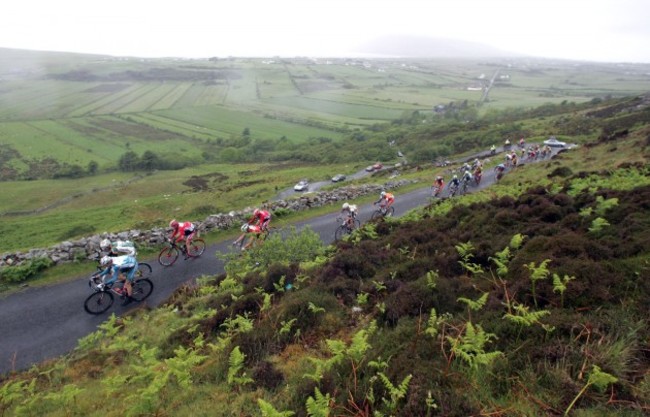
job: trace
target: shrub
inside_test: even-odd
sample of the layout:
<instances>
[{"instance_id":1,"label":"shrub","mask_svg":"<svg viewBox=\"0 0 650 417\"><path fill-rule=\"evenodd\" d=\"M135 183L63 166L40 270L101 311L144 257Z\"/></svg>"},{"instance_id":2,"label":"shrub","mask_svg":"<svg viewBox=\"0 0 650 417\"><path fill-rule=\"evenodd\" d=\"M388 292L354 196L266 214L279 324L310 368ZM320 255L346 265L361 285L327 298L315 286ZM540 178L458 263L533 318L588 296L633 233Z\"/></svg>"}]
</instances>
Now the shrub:
<instances>
[{"instance_id":1,"label":"shrub","mask_svg":"<svg viewBox=\"0 0 650 417\"><path fill-rule=\"evenodd\" d=\"M44 257L40 258L36 258L23 265L13 266L8 266L0 269L0 282L11 283L17 283L22 282L34 277L40 272L52 266L53 262L51 259Z\"/></svg>"}]
</instances>

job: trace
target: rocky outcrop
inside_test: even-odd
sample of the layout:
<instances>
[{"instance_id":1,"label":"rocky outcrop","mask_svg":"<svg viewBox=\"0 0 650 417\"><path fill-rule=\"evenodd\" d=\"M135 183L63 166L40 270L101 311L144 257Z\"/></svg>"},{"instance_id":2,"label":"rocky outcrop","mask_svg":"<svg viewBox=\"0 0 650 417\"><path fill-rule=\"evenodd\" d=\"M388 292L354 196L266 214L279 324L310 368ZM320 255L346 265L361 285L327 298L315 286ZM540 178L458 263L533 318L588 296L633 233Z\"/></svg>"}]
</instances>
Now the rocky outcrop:
<instances>
[{"instance_id":1,"label":"rocky outcrop","mask_svg":"<svg viewBox=\"0 0 650 417\"><path fill-rule=\"evenodd\" d=\"M99 251L99 243L106 238L113 240L130 240L141 246L156 246L161 245L170 232L168 228L157 228L149 230L132 230L115 233L103 233L71 241L65 241L49 248L32 249L26 252L3 253L0 257L0 267L14 265L20 265L33 259L47 257L57 264L96 258ZM381 190L398 188L414 181L408 180L400 180L378 185L363 185L342 187L329 191L306 193L294 198L264 203L265 208L272 212L281 209L293 212L297 212L353 199L368 194L378 194ZM241 225L242 222L249 218L254 208L250 207L236 212L213 214L202 220L193 220L199 227L200 233L208 233L213 230L224 230Z\"/></svg>"}]
</instances>

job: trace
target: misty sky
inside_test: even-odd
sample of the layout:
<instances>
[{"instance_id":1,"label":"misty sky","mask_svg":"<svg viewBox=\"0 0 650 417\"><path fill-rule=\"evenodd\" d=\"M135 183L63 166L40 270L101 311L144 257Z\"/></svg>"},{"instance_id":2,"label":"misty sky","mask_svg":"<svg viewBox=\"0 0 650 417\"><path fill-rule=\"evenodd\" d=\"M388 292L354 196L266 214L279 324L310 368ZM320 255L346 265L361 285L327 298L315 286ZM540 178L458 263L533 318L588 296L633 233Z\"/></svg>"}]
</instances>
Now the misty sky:
<instances>
[{"instance_id":1,"label":"misty sky","mask_svg":"<svg viewBox=\"0 0 650 417\"><path fill-rule=\"evenodd\" d=\"M182 57L239 56L361 56L361 45L384 35L412 35L473 41L515 53L543 57L612 62L650 62L650 0L326 0L239 0L188 0L171 2L166 0L120 0L104 1L82 0L16 0L5 3L0 10L0 47L151 57L176 56Z\"/></svg>"}]
</instances>

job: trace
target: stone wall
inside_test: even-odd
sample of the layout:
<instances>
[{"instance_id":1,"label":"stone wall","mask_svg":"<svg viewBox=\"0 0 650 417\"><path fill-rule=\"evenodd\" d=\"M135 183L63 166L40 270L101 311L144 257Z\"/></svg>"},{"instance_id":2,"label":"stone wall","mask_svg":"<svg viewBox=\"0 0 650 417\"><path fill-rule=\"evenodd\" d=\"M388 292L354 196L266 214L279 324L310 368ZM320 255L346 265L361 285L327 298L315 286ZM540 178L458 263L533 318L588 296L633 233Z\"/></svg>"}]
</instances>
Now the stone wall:
<instances>
[{"instance_id":1,"label":"stone wall","mask_svg":"<svg viewBox=\"0 0 650 417\"><path fill-rule=\"evenodd\" d=\"M56 264L88 259L94 259L99 251L99 243L106 238L113 240L130 240L141 246L158 246L162 244L170 232L169 228L157 228L149 230L133 230L116 233L104 233L91 236L72 241L65 241L49 248L32 249L26 252L3 253L0 257L0 267L11 265L19 265L35 258L48 257ZM382 185L364 185L343 187L330 191L306 193L294 198L269 202L264 205L267 210L273 211L283 209L294 212L306 210L312 208L335 204L339 202L351 200L367 194L379 194L381 190L398 188L414 181L408 180L400 180L386 183ZM253 208L247 208L240 211L227 213L213 214L202 220L191 220L198 224L201 233L207 233L213 230L223 230L239 226L246 220L250 218Z\"/></svg>"}]
</instances>

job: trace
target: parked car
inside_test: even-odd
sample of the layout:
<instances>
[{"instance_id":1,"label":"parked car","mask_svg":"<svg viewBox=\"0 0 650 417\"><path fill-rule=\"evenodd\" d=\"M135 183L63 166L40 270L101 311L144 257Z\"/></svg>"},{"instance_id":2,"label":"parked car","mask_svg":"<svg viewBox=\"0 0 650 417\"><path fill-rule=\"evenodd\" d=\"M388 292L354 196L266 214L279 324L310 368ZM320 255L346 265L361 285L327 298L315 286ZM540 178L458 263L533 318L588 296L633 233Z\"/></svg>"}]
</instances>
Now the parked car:
<instances>
[{"instance_id":1,"label":"parked car","mask_svg":"<svg viewBox=\"0 0 650 417\"><path fill-rule=\"evenodd\" d=\"M378 162L373 165L373 170L379 170L383 168L383 164L379 162Z\"/></svg>"},{"instance_id":2,"label":"parked car","mask_svg":"<svg viewBox=\"0 0 650 417\"><path fill-rule=\"evenodd\" d=\"M553 147L565 147L567 144L564 142L558 140L555 136L551 136L551 137L543 142L546 145Z\"/></svg>"},{"instance_id":3,"label":"parked car","mask_svg":"<svg viewBox=\"0 0 650 417\"><path fill-rule=\"evenodd\" d=\"M298 191L300 192L304 191L308 191L309 185L308 181L304 180L300 180L294 187L294 191Z\"/></svg>"},{"instance_id":4,"label":"parked car","mask_svg":"<svg viewBox=\"0 0 650 417\"><path fill-rule=\"evenodd\" d=\"M365 171L370 172L374 171L375 169L373 165L371 165L367 167L366 166Z\"/></svg>"},{"instance_id":5,"label":"parked car","mask_svg":"<svg viewBox=\"0 0 650 417\"><path fill-rule=\"evenodd\" d=\"M337 182L344 181L346 178L346 176L342 174L338 174L331 178L332 183L333 182Z\"/></svg>"}]
</instances>

